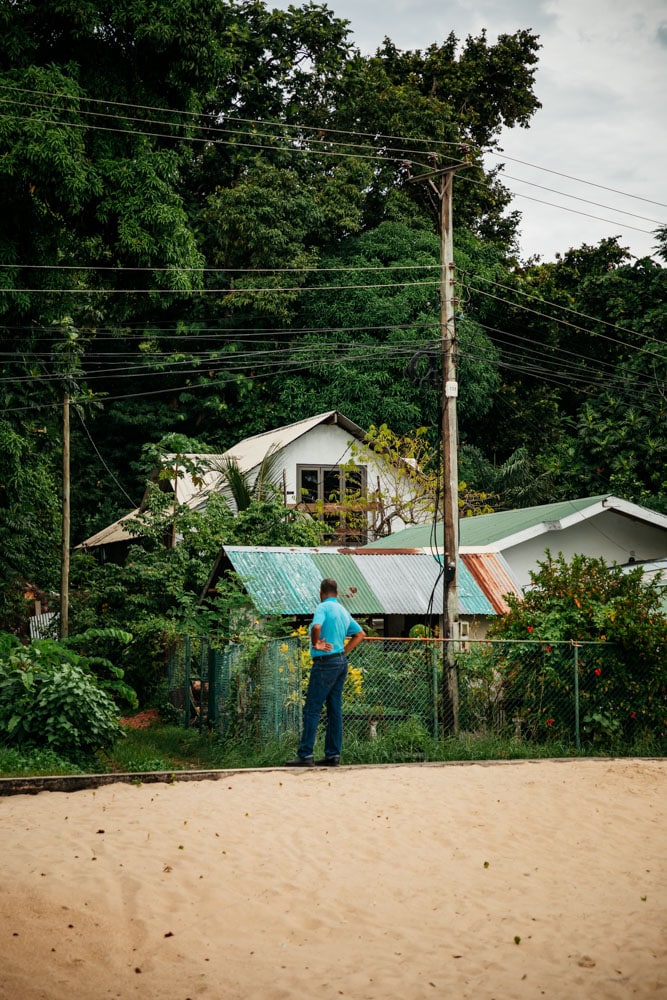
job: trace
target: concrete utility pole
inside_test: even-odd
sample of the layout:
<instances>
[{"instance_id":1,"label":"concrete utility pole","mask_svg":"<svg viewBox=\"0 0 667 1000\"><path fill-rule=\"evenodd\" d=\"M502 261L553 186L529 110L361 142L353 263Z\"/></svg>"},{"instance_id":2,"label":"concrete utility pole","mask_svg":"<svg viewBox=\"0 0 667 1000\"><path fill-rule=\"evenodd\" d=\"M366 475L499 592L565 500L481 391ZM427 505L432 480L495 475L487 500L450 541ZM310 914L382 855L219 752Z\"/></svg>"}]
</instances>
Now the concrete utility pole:
<instances>
[{"instance_id":1,"label":"concrete utility pole","mask_svg":"<svg viewBox=\"0 0 667 1000\"><path fill-rule=\"evenodd\" d=\"M456 349L453 238L453 180L455 171L470 165L464 161L450 166L433 170L411 179L426 181L439 202L440 214L440 269L442 385L443 517L443 610L441 634L446 641L444 651L444 666L447 701L445 708L445 728L457 735L459 730L459 700L458 675L455 654L455 642L459 634L458 592L457 579L459 543L458 486L458 453Z\"/></svg>"}]
</instances>

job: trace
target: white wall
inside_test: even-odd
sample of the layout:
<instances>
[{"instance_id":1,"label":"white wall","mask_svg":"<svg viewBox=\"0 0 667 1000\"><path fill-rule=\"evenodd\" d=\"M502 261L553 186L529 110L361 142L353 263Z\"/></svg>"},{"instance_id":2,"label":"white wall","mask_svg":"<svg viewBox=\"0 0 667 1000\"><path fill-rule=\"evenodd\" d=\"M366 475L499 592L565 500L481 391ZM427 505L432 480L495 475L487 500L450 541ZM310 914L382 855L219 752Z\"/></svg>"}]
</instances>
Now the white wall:
<instances>
[{"instance_id":1,"label":"white wall","mask_svg":"<svg viewBox=\"0 0 667 1000\"><path fill-rule=\"evenodd\" d=\"M503 549L503 554L523 588L530 584L530 570L537 570L537 562L545 560L547 547L555 557L561 552L569 562L574 555L584 555L603 559L610 565L615 562L621 564L627 563L632 554L637 562L667 557L667 532L663 529L632 520L613 511L607 511L579 522L571 527L548 532L515 546Z\"/></svg>"},{"instance_id":2,"label":"white wall","mask_svg":"<svg viewBox=\"0 0 667 1000\"><path fill-rule=\"evenodd\" d=\"M310 465L339 466L351 460L351 435L337 424L322 424L311 430L295 441L285 446L281 453L281 466L284 471L288 504L296 503L300 499L297 493L296 471L298 465ZM367 492L374 492L377 488L377 480L379 475L381 488L389 493L393 492L394 482L392 477L383 476L383 462L370 459L361 460L358 456L354 462L367 468ZM394 518L392 530L396 531L406 526L400 518ZM369 514L369 524L372 520L372 514Z\"/></svg>"}]
</instances>

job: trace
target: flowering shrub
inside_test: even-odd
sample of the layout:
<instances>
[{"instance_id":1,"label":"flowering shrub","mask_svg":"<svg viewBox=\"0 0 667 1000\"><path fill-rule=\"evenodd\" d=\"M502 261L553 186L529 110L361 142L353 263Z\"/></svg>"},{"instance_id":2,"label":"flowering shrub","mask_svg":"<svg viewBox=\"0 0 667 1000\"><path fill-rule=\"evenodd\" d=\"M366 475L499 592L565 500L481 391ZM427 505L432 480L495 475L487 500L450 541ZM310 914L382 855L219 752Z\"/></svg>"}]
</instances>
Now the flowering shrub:
<instances>
[{"instance_id":1,"label":"flowering shrub","mask_svg":"<svg viewBox=\"0 0 667 1000\"><path fill-rule=\"evenodd\" d=\"M496 663L502 679L507 714L527 722L533 736L572 732L574 697L573 647L562 643L579 644L578 686L584 733L596 739L631 738L645 734L661 737L667 736L667 617L661 610L663 592L661 580L644 581L641 567L626 573L618 566L608 567L603 560L577 555L568 564L561 553L555 558L547 551L547 558L531 576L532 585L522 599L508 595L509 612L491 625L489 638L524 640L507 645Z\"/></svg>"}]
</instances>

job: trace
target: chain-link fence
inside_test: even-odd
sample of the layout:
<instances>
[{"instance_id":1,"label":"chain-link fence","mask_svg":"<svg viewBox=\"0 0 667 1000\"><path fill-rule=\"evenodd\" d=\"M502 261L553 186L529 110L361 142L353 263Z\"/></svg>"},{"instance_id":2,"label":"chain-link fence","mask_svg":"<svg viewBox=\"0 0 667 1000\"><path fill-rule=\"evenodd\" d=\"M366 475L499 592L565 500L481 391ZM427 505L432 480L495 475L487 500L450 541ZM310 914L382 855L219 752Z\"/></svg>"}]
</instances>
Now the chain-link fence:
<instances>
[{"instance_id":1,"label":"chain-link fence","mask_svg":"<svg viewBox=\"0 0 667 1000\"><path fill-rule=\"evenodd\" d=\"M450 735L495 735L529 743L554 745L579 750L583 744L633 743L643 734L665 737L667 699L663 690L647 696L650 679L635 676L616 647L606 643L468 640L449 644L441 640L368 638L352 654L344 691L344 728L346 739L375 740L407 722L434 740ZM224 737L251 735L261 742L299 734L310 665L307 638L292 635L283 639L255 640L215 650L203 638L187 637L172 650L169 663L169 681L172 700L184 725L210 728Z\"/></svg>"}]
</instances>

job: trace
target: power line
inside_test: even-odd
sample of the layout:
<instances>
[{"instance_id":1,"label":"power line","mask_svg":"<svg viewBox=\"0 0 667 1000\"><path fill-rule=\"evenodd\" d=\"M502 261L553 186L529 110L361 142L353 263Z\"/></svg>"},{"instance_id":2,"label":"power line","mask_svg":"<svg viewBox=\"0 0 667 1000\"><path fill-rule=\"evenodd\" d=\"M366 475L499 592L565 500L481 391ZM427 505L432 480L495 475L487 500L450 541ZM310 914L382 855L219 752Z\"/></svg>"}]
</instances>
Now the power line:
<instances>
[{"instance_id":1,"label":"power line","mask_svg":"<svg viewBox=\"0 0 667 1000\"><path fill-rule=\"evenodd\" d=\"M217 124L200 127L211 128L219 127L220 118L230 124L259 125L301 132L314 132L319 136L328 134L352 136L383 143L387 141L394 142L423 144L424 149L415 151L420 155L442 148L466 146L473 149L477 155L493 156L498 159L510 161L584 185L593 187L659 207L667 208L667 204L640 196L531 162L513 157L491 148L485 149L468 139L454 140L435 139L430 137L407 136L381 132L369 132L300 123L279 122L261 118L249 118L223 113L210 114ZM47 91L16 86L2 82L0 88L18 93L25 93L52 98L62 98L72 101L122 108L193 118L207 113L96 98L81 94L73 95L58 91ZM82 113L77 107L64 110ZM578 200L576 196L558 192ZM630 214L621 209L617 209L624 214ZM164 123L173 126L173 121ZM521 179L522 183L533 183ZM128 131L133 135L138 133Z\"/></svg>"},{"instance_id":2,"label":"power line","mask_svg":"<svg viewBox=\"0 0 667 1000\"><path fill-rule=\"evenodd\" d=\"M231 297L253 292L261 294L284 292L366 290L382 288L404 288L427 285L437 285L437 279L429 281L378 283L371 284L275 286L271 285L252 287L243 286L223 288L170 289L160 288L34 288L28 286L17 288L0 288L2 294L38 294L127 295L178 295L189 296L221 294Z\"/></svg>"},{"instance_id":3,"label":"power line","mask_svg":"<svg viewBox=\"0 0 667 1000\"><path fill-rule=\"evenodd\" d=\"M628 193L615 188L609 187L599 183L582 179L572 175L556 170L552 168L548 168L509 156L501 152L497 152L493 150L489 150L487 154L502 159L518 163L580 183L589 185L605 191L627 197L660 207L667 208L667 204L636 195L632 195Z\"/></svg>"},{"instance_id":4,"label":"power line","mask_svg":"<svg viewBox=\"0 0 667 1000\"><path fill-rule=\"evenodd\" d=\"M518 178L504 172L500 175L503 180L512 180L516 182L528 185L553 194L557 194L570 199L621 213L643 221L652 222L659 226L663 224L662 220L657 220L652 218L639 215L617 207L618 206L611 206L559 190L548 187L522 178ZM513 193L518 195L518 192L513 191ZM545 204L551 204L547 202L542 202ZM644 232L646 230L638 230Z\"/></svg>"},{"instance_id":5,"label":"power line","mask_svg":"<svg viewBox=\"0 0 667 1000\"><path fill-rule=\"evenodd\" d=\"M469 291L475 291L484 296L503 303L512 305L516 308L525 311L541 318L550 320L577 331L592 335L621 347L627 348L628 346L611 337L600 332L594 332L578 325L567 320L552 316L548 314L532 308L521 303L512 303L505 299L490 292L485 291L474 286L464 285ZM662 359L660 355L643 347L635 346L632 350L654 357ZM658 340L654 342L659 344Z\"/></svg>"},{"instance_id":6,"label":"power line","mask_svg":"<svg viewBox=\"0 0 667 1000\"><path fill-rule=\"evenodd\" d=\"M388 139L401 142L423 143L426 148L417 150L401 147L388 147L383 144L380 149L380 153L372 157L383 161L405 159L410 153L420 156L434 148L454 146L460 148L471 145L463 140L459 142L440 140L433 140L400 136L387 136L380 133L368 133L339 129L282 122L272 122L266 119L249 119L227 116L223 116L223 120L233 123L249 124L254 128L252 132L238 131L224 128L219 123L214 125L202 125L196 124L192 126L200 130L205 130L214 134L218 133L244 136L249 135L255 138L267 138L272 140L290 137L266 133L258 133L254 127L259 124L264 125L269 125L277 129L290 129L302 132L312 132L318 135L329 134L358 136L371 139L375 142ZM58 98L64 97L68 100L85 101L101 104L141 110L159 111L164 114L188 115L192 117L197 113L116 102L106 101L80 96L75 97L68 95L10 87L10 90ZM649 199L642 198L602 185L533 164L526 161L516 160L518 162L535 169L542 170L577 181L582 184L589 185L606 190L624 197L633 198L662 207L667 207L659 202L653 202ZM635 214L619 208L605 205L565 192L554 190L524 179L516 178L503 173L501 180L512 179L522 183L541 188L567 198L588 203L627 215L634 216ZM117 115L112 115L102 112L93 112L83 111L78 108L55 109L84 115L109 118L123 118L141 123L164 125L172 127L174 123L170 121L148 119ZM578 214L614 225L614 221L596 216L562 205L558 205L535 198L513 190L515 196L525 198L548 206ZM368 154L349 151L349 143L343 143L328 139L315 138L311 136L308 141L312 143L330 146L340 146L345 148L344 156L368 158ZM146 133L141 131L124 129L110 129L114 131L130 135L144 135L155 136L155 133ZM192 136L175 136L159 133L158 137L181 140L186 142L197 138ZM312 150L292 146L284 147L277 147L272 148L281 148L289 152L295 152L310 153ZM628 223L619 222L620 226L651 235L652 231L633 226ZM44 123L63 126L86 127L70 122L53 122L48 120ZM236 142L232 145L245 146L252 148L258 148L258 143L244 143ZM359 149L365 150L369 148L367 144L351 144ZM335 151L329 149L316 151L330 155L336 155ZM44 121L33 117L27 118L23 116L12 116L19 119ZM634 217L651 221L659 225L664 224L656 220L652 220L638 215ZM467 183L480 184L484 183L470 178L466 178ZM100 128L107 131L110 130L101 126L89 125L90 128ZM397 153L398 157L388 157L386 153ZM6 99L0 99L0 102L9 103ZM212 141L206 138L195 141ZM224 144L230 144L223 140L218 140ZM414 161L416 165L425 166ZM265 148L260 143L259 148ZM456 162L463 162L459 158ZM48 107L44 110L53 110Z\"/></svg>"},{"instance_id":7,"label":"power line","mask_svg":"<svg viewBox=\"0 0 667 1000\"><path fill-rule=\"evenodd\" d=\"M97 456L110 477L115 484L134 508L140 506L134 502L111 470L101 454L94 440L93 439L80 411L79 407L74 407L84 430Z\"/></svg>"},{"instance_id":8,"label":"power line","mask_svg":"<svg viewBox=\"0 0 667 1000\"><path fill-rule=\"evenodd\" d=\"M0 263L0 269L63 271L94 271L118 273L152 272L161 273L199 273L257 275L264 275L294 273L298 274L347 272L357 273L392 270L420 270L439 269L440 265L436 263L408 264L358 265L353 266L339 265L335 267L319 267L316 263L311 266L289 267L256 267L238 268L226 267L156 266L116 266L85 264L40 264ZM0 288L2 292L8 289Z\"/></svg>"},{"instance_id":9,"label":"power line","mask_svg":"<svg viewBox=\"0 0 667 1000\"><path fill-rule=\"evenodd\" d=\"M492 285L505 291L509 291L526 298L538 302L542 305L561 310L569 314L609 328L660 344L659 340L632 328L625 327L580 311L568 306L548 300L517 287L506 284L459 267L457 267L457 274L467 274L472 278ZM500 301L509 304L515 304L510 300L501 298ZM559 321L557 317L550 317ZM594 331L586 331L592 334Z\"/></svg>"},{"instance_id":10,"label":"power line","mask_svg":"<svg viewBox=\"0 0 667 1000\"><path fill-rule=\"evenodd\" d=\"M217 359L217 364L205 359L199 362L203 367L215 370L217 365L225 370L225 377L177 387L173 386L105 397L105 402L165 393L188 392L201 388L210 389L234 380L238 374L251 370L254 376L261 378L279 370L283 375L312 369L313 362L322 361L322 345L309 345L300 351L304 356L303 362L295 363L294 352L267 351L260 355L231 355ZM560 369L555 371L545 364L545 351L524 351L521 355L505 350L505 358L470 349L461 351L462 356L475 359L569 388L576 382L582 391L591 392L594 385L604 389L614 380L604 371L592 372L585 366L578 366L569 361L566 367L558 357L549 357L550 363L560 363ZM343 343L334 345L340 353L326 355L326 365L370 363L373 359L361 352L356 344ZM636 374L634 386L615 386L615 390L630 394L631 403L640 409L646 409L645 404L630 393L643 390L653 390L652 381L644 381ZM392 343L379 346L379 350L393 355L413 355L416 349L424 349L424 341L396 345ZM152 372L155 377L181 375L202 376L201 368L197 367L183 370ZM494 328L484 327L503 336L543 347L538 342ZM54 405L48 404L7 408L5 412L38 409ZM594 360L568 351L557 351L585 361ZM651 391L648 396L662 402L664 397ZM92 377L84 373L83 378L89 382ZM128 377L141 377L136 371ZM109 378L107 373L99 377ZM435 353L435 341L432 346Z\"/></svg>"}]
</instances>

